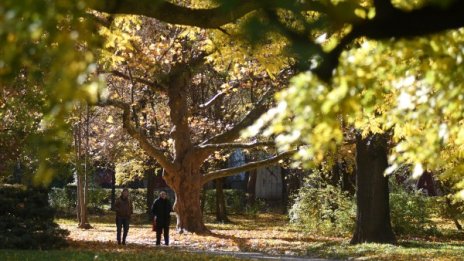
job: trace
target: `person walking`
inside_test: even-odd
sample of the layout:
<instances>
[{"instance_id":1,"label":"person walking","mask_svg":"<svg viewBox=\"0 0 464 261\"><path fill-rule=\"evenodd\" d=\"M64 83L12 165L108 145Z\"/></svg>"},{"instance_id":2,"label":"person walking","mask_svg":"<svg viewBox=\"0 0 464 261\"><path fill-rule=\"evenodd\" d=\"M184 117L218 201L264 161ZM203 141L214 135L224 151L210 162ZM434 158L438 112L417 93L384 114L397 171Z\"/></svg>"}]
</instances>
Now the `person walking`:
<instances>
[{"instance_id":1,"label":"person walking","mask_svg":"<svg viewBox=\"0 0 464 261\"><path fill-rule=\"evenodd\" d=\"M169 245L169 233L170 217L170 213L172 210L172 206L169 199L168 200L166 191L161 191L158 198L153 202L152 208L152 212L156 226L156 245L160 245L161 239L161 234L163 234L164 238L165 245Z\"/></svg>"},{"instance_id":2,"label":"person walking","mask_svg":"<svg viewBox=\"0 0 464 261\"><path fill-rule=\"evenodd\" d=\"M126 188L124 188L120 196L116 201L114 207L116 214L117 239L118 244L126 245L126 239L129 229L130 218L133 213L133 207L132 202L129 197L129 190ZM121 241L121 231L123 228L123 235Z\"/></svg>"}]
</instances>

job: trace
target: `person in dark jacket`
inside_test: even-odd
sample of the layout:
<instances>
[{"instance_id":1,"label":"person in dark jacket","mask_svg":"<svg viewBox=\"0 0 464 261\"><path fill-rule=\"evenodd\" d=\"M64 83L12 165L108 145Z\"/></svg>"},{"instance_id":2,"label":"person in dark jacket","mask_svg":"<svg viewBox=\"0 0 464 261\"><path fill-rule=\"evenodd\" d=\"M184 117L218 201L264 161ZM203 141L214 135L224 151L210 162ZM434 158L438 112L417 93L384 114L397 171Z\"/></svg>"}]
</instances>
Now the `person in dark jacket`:
<instances>
[{"instance_id":1,"label":"person in dark jacket","mask_svg":"<svg viewBox=\"0 0 464 261\"><path fill-rule=\"evenodd\" d=\"M170 213L172 210L172 206L169 199L168 200L166 191L161 191L158 198L154 202L152 206L152 213L154 217L156 224L156 245L160 245L161 237L162 232L164 236L165 245L169 245L169 233L170 217Z\"/></svg>"},{"instance_id":2,"label":"person in dark jacket","mask_svg":"<svg viewBox=\"0 0 464 261\"><path fill-rule=\"evenodd\" d=\"M129 197L129 190L125 187L122 192L120 197L116 201L114 207L116 214L117 237L118 244L126 245L126 238L129 230L129 226L130 218L133 213L133 209L132 202ZM121 230L123 227L123 236L121 242Z\"/></svg>"}]
</instances>

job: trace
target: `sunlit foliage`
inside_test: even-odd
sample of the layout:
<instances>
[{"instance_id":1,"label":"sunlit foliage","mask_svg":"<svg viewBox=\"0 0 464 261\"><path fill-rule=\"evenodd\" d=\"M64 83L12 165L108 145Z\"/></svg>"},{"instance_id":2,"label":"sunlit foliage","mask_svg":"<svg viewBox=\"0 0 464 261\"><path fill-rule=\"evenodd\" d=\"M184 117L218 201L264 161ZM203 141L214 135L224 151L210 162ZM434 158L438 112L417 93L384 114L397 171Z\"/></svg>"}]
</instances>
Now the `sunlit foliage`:
<instances>
[{"instance_id":1,"label":"sunlit foliage","mask_svg":"<svg viewBox=\"0 0 464 261\"><path fill-rule=\"evenodd\" d=\"M309 145L302 148L296 157L308 166L322 161L326 153L334 150L344 139L343 129L349 126L357 129L362 134L391 132L394 145L390 159L392 165L388 171L392 171L402 163L414 164L413 175L417 177L426 169L444 170L443 178L461 180L464 133L462 126L464 117L463 113L464 85L462 60L464 52L464 30L455 30L427 37L408 40L376 42L361 39L359 48L354 48L343 53L340 59L341 63L331 84L320 81L310 73L303 73L294 78L289 88L276 96L280 103L258 125L264 126L268 121L272 122L267 132L279 134L276 139L283 148L293 145Z\"/></svg>"}]
</instances>

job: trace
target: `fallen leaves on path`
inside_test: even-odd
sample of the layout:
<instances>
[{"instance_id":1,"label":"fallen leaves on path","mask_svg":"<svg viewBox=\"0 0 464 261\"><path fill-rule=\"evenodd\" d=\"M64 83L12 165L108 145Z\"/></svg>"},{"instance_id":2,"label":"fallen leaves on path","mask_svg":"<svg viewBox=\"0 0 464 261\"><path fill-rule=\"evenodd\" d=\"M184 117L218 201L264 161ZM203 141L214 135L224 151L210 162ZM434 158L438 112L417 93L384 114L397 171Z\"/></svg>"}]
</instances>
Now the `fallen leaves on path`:
<instances>
[{"instance_id":1,"label":"fallen leaves on path","mask_svg":"<svg viewBox=\"0 0 464 261\"><path fill-rule=\"evenodd\" d=\"M288 227L284 216L280 215L271 215L261 215L255 218L250 218L242 216L231 216L232 224L223 224L207 223L207 227L213 232L209 235L198 235L190 233L178 234L172 226L171 228L170 239L171 248L177 248L196 251L200 250L207 251L244 251L261 252L276 255L282 254L289 255L299 255L306 254L306 250L310 244L325 239L312 237ZM95 249L110 248L115 251L128 251L133 248L148 247L155 247L155 233L151 231L151 226L148 224L132 224L130 228L127 240L128 246L121 248L116 243L116 229L114 224L108 223L98 223L98 219L96 223L92 223L93 229L84 230L80 229L72 222L62 222L58 221L61 227L70 231L69 239L73 247L83 246L85 248L93 247L88 244L95 244ZM330 238L330 241L342 241L342 238Z\"/></svg>"}]
</instances>

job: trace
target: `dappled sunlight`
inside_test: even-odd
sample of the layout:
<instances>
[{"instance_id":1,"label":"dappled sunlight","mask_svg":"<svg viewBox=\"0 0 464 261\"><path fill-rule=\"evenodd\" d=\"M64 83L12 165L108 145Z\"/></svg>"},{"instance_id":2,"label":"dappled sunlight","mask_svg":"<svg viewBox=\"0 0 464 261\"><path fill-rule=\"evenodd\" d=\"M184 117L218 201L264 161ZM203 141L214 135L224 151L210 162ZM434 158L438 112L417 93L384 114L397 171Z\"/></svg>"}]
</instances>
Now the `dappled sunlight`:
<instances>
[{"instance_id":1,"label":"dappled sunlight","mask_svg":"<svg viewBox=\"0 0 464 261\"><path fill-rule=\"evenodd\" d=\"M341 242L347 239L339 238L330 238L310 236L293 228L289 227L286 216L278 214L261 214L254 217L242 215L230 215L231 223L227 224L211 223L206 224L212 233L208 235L200 235L189 233L180 234L175 231L175 227L171 225L171 229L170 238L171 244L170 248L177 248L185 250L230 251L245 251L262 252L270 254L305 255L308 248L312 243L323 241ZM59 219L58 222L62 228L68 229L70 232L69 238L72 246L80 246L84 248L91 240L95 243L101 243L102 248L109 249L120 249L116 243L115 236L115 225L105 222L112 218L112 216L104 216L99 218L105 223L99 223L95 217L90 218L93 229L85 230L78 229L75 222L65 219ZM151 231L151 225L145 224L133 224L130 228L127 240L128 244L126 251L136 248L155 247L155 233Z\"/></svg>"}]
</instances>

